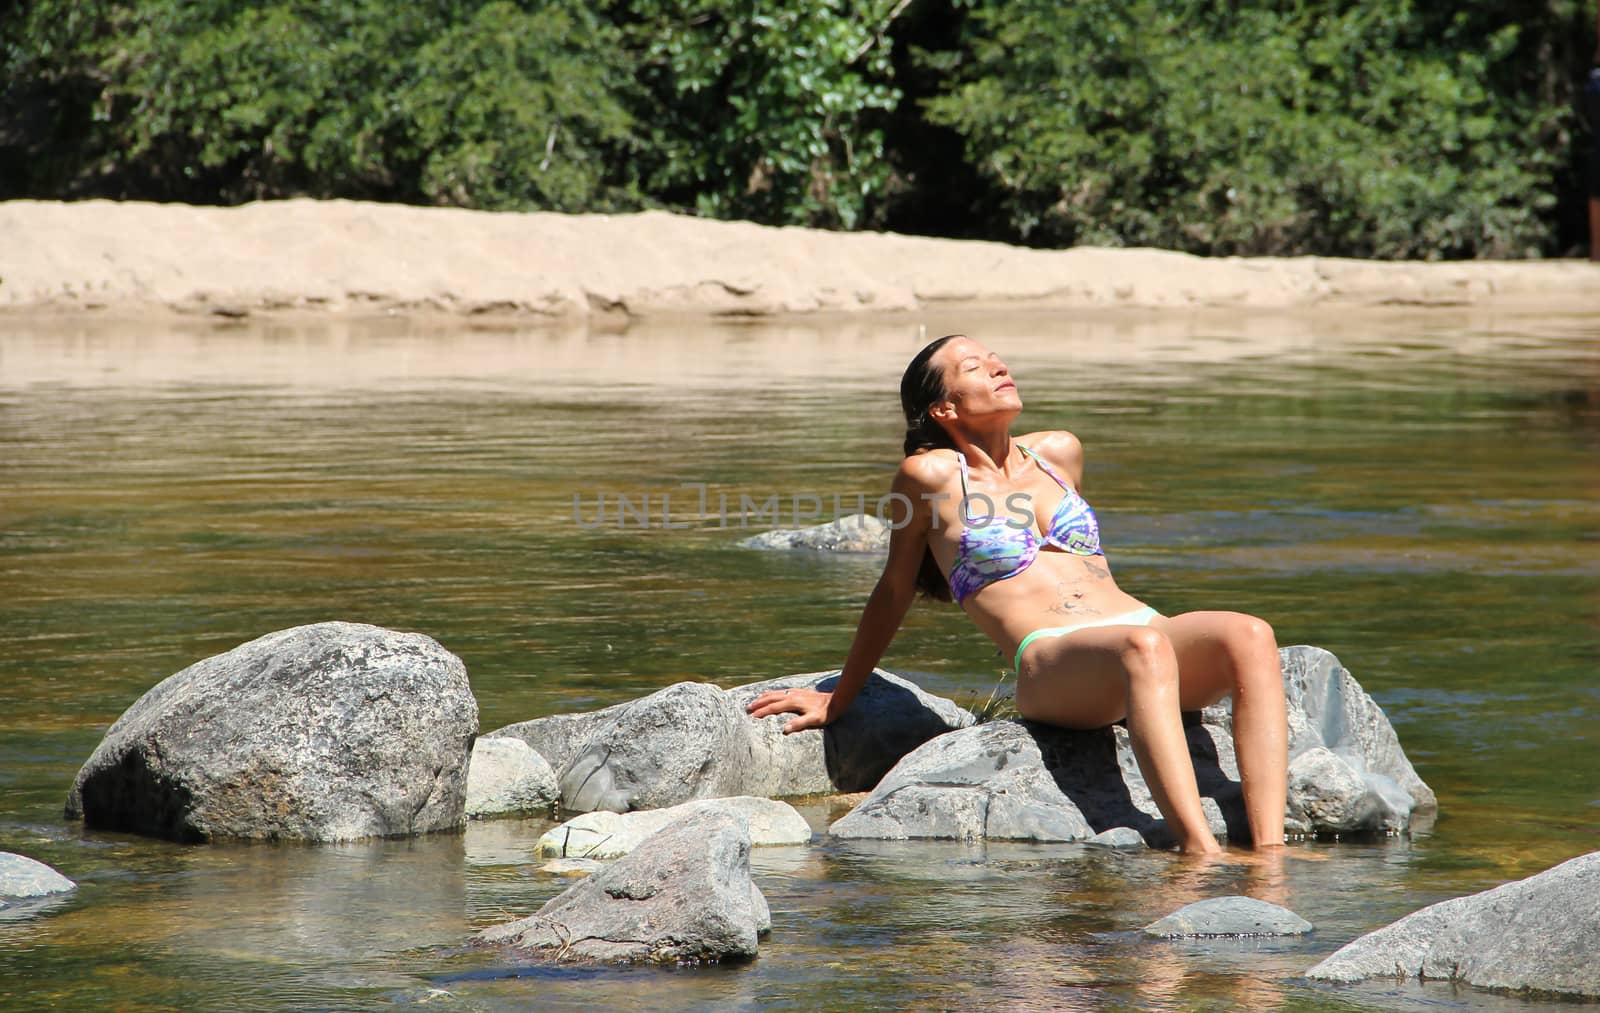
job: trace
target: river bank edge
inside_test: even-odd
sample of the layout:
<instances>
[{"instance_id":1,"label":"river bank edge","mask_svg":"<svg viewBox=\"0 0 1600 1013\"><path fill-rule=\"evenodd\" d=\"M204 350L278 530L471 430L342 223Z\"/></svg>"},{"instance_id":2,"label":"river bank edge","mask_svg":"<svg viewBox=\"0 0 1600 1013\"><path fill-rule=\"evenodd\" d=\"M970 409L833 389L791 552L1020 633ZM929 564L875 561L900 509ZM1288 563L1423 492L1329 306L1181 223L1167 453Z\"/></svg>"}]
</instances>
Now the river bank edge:
<instances>
[{"instance_id":1,"label":"river bank edge","mask_svg":"<svg viewBox=\"0 0 1600 1013\"><path fill-rule=\"evenodd\" d=\"M0 319L270 319L407 317L498 324L626 325L639 320L709 319L750 320L894 317L947 310L1024 312L1065 310L1111 315L1216 311L1279 314L1418 311L1583 312L1600 309L1600 265L1584 261L1379 262L1326 258L1210 258L1153 249L1085 248L1038 250L987 242L873 233L844 233L701 219L655 211L618 215L489 212L296 198L223 208L113 201L0 201Z\"/></svg>"}]
</instances>

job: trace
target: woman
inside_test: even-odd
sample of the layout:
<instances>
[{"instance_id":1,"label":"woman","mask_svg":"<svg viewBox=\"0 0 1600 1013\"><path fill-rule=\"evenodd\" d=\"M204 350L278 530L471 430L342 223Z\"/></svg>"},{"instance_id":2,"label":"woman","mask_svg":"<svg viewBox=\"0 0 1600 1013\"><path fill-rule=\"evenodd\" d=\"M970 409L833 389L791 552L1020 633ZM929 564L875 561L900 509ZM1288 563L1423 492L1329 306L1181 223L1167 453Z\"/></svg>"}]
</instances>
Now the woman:
<instances>
[{"instance_id":1,"label":"woman","mask_svg":"<svg viewBox=\"0 0 1600 1013\"><path fill-rule=\"evenodd\" d=\"M1231 694L1236 751L1253 842L1257 848L1282 845L1286 789L1286 708L1276 643L1270 626L1255 617L1231 612L1192 612L1166 618L1118 588L1105 561L1094 513L1079 496L1083 466L1082 446L1070 432L1036 432L1014 440L1010 431L1023 406L1015 384L1000 357L969 337L953 334L929 344L912 360L901 382L901 401L907 418L906 455L892 484L896 502L909 505L909 517L896 518L884 572L869 599L834 691L802 689L765 692L748 707L754 717L790 712L786 733L826 725L845 712L887 648L919 589L944 600L954 599L1006 655L1015 657L1017 709L1024 719L1086 730L1126 719L1132 747L1153 796L1183 852L1203 854L1221 851L1204 817L1181 716Z\"/></svg>"}]
</instances>

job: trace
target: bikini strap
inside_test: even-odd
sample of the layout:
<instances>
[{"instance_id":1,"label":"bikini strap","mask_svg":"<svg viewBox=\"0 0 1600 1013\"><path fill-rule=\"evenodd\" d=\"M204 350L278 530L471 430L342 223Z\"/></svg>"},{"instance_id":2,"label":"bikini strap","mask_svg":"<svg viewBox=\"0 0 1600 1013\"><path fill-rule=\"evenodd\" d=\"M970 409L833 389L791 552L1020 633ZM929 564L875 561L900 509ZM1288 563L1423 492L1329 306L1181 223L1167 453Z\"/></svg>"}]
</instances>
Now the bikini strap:
<instances>
[{"instance_id":1,"label":"bikini strap","mask_svg":"<svg viewBox=\"0 0 1600 1013\"><path fill-rule=\"evenodd\" d=\"M1019 442L1018 448L1033 458L1041 469L1065 490L1072 491L1072 489L1041 456Z\"/></svg>"},{"instance_id":2,"label":"bikini strap","mask_svg":"<svg viewBox=\"0 0 1600 1013\"><path fill-rule=\"evenodd\" d=\"M962 499L957 505L958 518L963 526L971 526L971 517L968 511L968 504L970 499L969 484L969 470L967 460L962 452L956 451L960 468L960 472L962 491Z\"/></svg>"}]
</instances>

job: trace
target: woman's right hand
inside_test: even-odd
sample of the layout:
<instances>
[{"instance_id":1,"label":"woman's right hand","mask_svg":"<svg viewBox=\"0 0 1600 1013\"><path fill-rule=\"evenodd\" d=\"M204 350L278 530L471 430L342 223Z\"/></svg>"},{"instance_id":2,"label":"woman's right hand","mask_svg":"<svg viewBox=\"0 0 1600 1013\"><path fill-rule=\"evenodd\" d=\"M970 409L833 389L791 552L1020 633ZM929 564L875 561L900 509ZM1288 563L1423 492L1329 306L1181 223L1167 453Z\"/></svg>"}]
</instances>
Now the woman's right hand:
<instances>
[{"instance_id":1,"label":"woman's right hand","mask_svg":"<svg viewBox=\"0 0 1600 1013\"><path fill-rule=\"evenodd\" d=\"M804 688L765 691L747 706L747 712L754 718L760 719L774 714L793 713L797 716L788 720L783 727L784 735L812 728L819 728L831 722L829 707L834 693Z\"/></svg>"}]
</instances>

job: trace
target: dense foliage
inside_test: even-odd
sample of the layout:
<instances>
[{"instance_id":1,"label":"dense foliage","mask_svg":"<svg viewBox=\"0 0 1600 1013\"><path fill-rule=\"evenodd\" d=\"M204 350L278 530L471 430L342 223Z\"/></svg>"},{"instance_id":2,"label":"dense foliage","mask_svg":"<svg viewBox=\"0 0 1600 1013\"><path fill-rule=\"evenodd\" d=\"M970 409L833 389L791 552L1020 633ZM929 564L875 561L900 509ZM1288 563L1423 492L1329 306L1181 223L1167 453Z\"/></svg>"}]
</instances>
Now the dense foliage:
<instances>
[{"instance_id":1,"label":"dense foliage","mask_svg":"<svg viewBox=\"0 0 1600 1013\"><path fill-rule=\"evenodd\" d=\"M611 210L656 207L773 223L878 228L1056 244L1152 245L1210 253L1318 253L1388 257L1519 256L1567 252L1581 232L1580 137L1573 96L1594 46L1592 14L1580 0L1487 0L1444 6L1412 0L1076 0L820 0L798 5L739 0L424 0L401 4L364 0L29 0L0 12L0 198L105 196L214 203L307 194L502 209Z\"/></svg>"}]
</instances>

